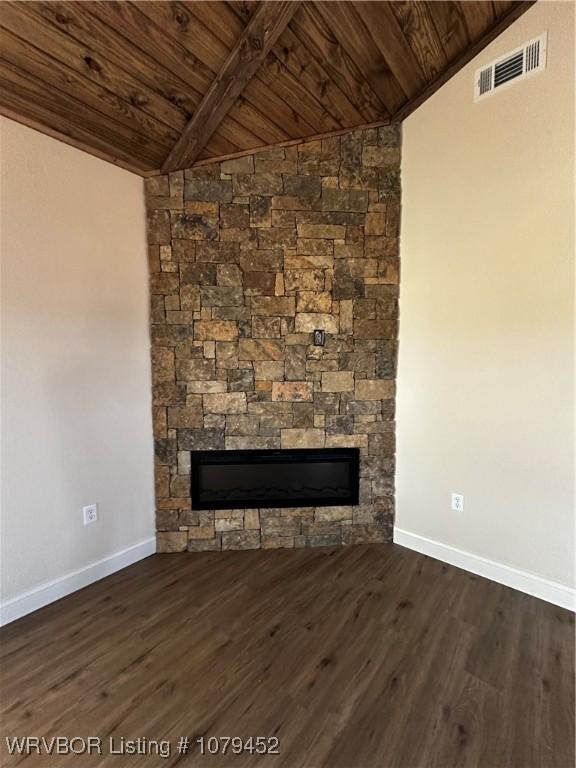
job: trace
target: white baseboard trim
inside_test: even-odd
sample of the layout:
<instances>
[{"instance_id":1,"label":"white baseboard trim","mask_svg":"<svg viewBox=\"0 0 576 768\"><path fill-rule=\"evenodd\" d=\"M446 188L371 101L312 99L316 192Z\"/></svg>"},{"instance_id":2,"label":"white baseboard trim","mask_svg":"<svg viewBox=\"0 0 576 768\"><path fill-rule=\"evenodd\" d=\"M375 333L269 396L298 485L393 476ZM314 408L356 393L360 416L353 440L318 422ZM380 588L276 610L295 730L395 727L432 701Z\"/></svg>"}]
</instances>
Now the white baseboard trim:
<instances>
[{"instance_id":1,"label":"white baseboard trim","mask_svg":"<svg viewBox=\"0 0 576 768\"><path fill-rule=\"evenodd\" d=\"M517 569L419 535L402 529L394 528L394 542L400 545L475 574L528 594L572 611L576 611L576 590L567 586L545 579L534 574Z\"/></svg>"},{"instance_id":2,"label":"white baseboard trim","mask_svg":"<svg viewBox=\"0 0 576 768\"><path fill-rule=\"evenodd\" d=\"M4 602L0 606L0 626L7 624L118 571L143 559L155 553L156 549L155 537L147 539L58 579L53 580Z\"/></svg>"}]
</instances>

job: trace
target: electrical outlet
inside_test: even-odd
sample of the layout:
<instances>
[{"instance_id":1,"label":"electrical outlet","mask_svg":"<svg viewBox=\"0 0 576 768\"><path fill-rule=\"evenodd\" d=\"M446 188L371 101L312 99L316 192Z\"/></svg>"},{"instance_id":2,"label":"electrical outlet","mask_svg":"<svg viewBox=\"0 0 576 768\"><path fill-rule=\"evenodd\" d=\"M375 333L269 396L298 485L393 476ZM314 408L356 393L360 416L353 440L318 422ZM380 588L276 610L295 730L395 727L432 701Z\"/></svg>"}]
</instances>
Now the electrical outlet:
<instances>
[{"instance_id":1,"label":"electrical outlet","mask_svg":"<svg viewBox=\"0 0 576 768\"><path fill-rule=\"evenodd\" d=\"M83 521L85 526L98 520L98 504L91 504L83 507Z\"/></svg>"},{"instance_id":2,"label":"electrical outlet","mask_svg":"<svg viewBox=\"0 0 576 768\"><path fill-rule=\"evenodd\" d=\"M451 507L453 511L463 512L464 508L464 496L456 493L452 493L452 502Z\"/></svg>"}]
</instances>

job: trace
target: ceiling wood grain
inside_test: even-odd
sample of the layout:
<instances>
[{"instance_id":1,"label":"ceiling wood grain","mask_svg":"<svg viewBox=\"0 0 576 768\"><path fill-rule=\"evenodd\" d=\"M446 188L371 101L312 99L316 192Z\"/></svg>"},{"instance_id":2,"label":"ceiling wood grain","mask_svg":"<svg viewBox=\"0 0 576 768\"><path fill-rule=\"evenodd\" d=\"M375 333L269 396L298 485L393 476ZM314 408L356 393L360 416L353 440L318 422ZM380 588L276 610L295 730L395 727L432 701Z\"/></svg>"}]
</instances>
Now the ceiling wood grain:
<instances>
[{"instance_id":1,"label":"ceiling wood grain","mask_svg":"<svg viewBox=\"0 0 576 768\"><path fill-rule=\"evenodd\" d=\"M396 0L392 2L222 2L190 2L143 0L71 2L0 2L0 113L142 175L226 156L235 156L267 146L283 146L316 136L333 135L354 127L404 119L533 3L508 0L475 1L443 0ZM254 53L245 40L257 38L264 47ZM271 35L253 34L263 18Z\"/></svg>"}]
</instances>

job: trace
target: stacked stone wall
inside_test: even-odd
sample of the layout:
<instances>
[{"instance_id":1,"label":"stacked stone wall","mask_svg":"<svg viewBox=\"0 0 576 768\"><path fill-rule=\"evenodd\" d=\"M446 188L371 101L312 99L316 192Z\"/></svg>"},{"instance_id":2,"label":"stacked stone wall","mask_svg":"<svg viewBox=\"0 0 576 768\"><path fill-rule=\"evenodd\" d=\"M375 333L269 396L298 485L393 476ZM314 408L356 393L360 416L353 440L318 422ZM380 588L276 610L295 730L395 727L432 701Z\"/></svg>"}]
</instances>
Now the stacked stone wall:
<instances>
[{"instance_id":1,"label":"stacked stone wall","mask_svg":"<svg viewBox=\"0 0 576 768\"><path fill-rule=\"evenodd\" d=\"M150 276L157 541L159 551L188 551L314 546L391 541L394 508L395 398L398 316L400 194L400 127L389 126L262 152L146 180ZM359 447L361 454L360 505L343 507L197 511L190 504L190 450L204 449L325 447ZM313 330L325 330L325 346L313 346Z\"/></svg>"}]
</instances>

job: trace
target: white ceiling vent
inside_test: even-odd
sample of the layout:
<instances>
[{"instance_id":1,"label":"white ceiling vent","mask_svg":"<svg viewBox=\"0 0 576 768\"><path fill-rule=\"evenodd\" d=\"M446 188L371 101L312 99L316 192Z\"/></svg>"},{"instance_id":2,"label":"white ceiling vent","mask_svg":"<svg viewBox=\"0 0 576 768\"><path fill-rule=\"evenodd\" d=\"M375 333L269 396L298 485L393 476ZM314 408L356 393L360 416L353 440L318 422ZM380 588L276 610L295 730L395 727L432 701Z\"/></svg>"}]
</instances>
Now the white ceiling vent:
<instances>
[{"instance_id":1,"label":"white ceiling vent","mask_svg":"<svg viewBox=\"0 0 576 768\"><path fill-rule=\"evenodd\" d=\"M538 37L526 43L522 46L493 61L475 72L474 89L474 100L477 101L491 95L497 90L515 83L545 69L546 63L547 33L545 32Z\"/></svg>"}]
</instances>

